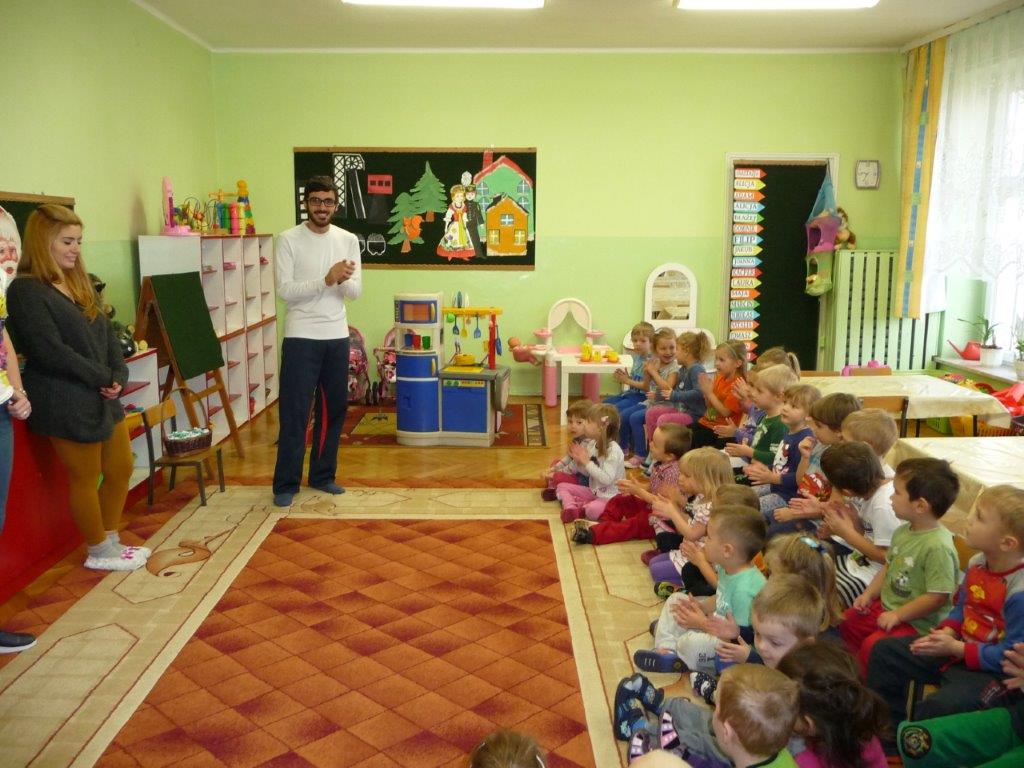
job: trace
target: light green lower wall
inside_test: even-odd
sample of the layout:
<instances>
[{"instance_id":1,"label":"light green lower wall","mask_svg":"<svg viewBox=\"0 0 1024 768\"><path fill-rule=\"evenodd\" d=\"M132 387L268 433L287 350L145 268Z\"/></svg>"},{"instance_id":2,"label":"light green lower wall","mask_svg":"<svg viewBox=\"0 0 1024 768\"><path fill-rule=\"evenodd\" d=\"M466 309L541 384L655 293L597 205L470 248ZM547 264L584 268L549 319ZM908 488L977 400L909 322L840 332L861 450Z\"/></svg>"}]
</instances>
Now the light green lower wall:
<instances>
[{"instance_id":1,"label":"light green lower wall","mask_svg":"<svg viewBox=\"0 0 1024 768\"><path fill-rule=\"evenodd\" d=\"M293 225L293 148L299 146L404 147L537 146L537 253L535 271L366 271L364 297L350 306L352 321L374 346L391 324L391 296L397 291L467 291L473 301L504 306L502 333L532 341L532 330L543 325L552 302L571 295L590 304L596 323L616 343L641 316L644 282L652 266L678 260L694 269L700 284L698 322L718 335L724 327L727 152L840 154L838 192L862 247L894 247L898 229L896 156L900 97L899 55L895 54L795 55L669 54L362 54L256 55L226 54L213 57L220 175L248 177L259 231L277 231ZM882 160L882 189L858 192L852 184L854 162L868 157ZM512 391L537 392L539 376L526 366L517 365Z\"/></svg>"},{"instance_id":2,"label":"light green lower wall","mask_svg":"<svg viewBox=\"0 0 1024 768\"><path fill-rule=\"evenodd\" d=\"M133 317L137 291L133 256L137 235L156 232L160 224L161 178L170 175L177 193L207 194L217 180L211 54L127 0L4 0L0 5L0 44L5 100L0 126L0 190L75 197L76 209L85 223L83 257L89 270L99 274L107 283L106 297L123 320Z\"/></svg>"}]
</instances>

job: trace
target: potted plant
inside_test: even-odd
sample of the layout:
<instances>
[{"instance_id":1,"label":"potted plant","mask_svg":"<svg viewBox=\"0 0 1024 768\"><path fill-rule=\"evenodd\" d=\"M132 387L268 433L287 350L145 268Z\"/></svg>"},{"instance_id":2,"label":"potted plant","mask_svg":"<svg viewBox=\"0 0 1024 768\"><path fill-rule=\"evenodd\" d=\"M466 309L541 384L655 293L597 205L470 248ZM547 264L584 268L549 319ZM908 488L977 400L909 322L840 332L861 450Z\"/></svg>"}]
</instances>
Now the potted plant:
<instances>
[{"instance_id":1,"label":"potted plant","mask_svg":"<svg viewBox=\"0 0 1024 768\"><path fill-rule=\"evenodd\" d=\"M1020 381L1024 381L1024 316L1016 320L1013 333L1016 356L1014 363L1016 378Z\"/></svg>"},{"instance_id":2,"label":"potted plant","mask_svg":"<svg viewBox=\"0 0 1024 768\"><path fill-rule=\"evenodd\" d=\"M987 318L979 315L977 321L971 321L961 318L960 320L978 329L982 336L980 356L980 364L989 367L997 367L1002 365L1003 351L995 342L994 331L998 324L991 323Z\"/></svg>"}]
</instances>

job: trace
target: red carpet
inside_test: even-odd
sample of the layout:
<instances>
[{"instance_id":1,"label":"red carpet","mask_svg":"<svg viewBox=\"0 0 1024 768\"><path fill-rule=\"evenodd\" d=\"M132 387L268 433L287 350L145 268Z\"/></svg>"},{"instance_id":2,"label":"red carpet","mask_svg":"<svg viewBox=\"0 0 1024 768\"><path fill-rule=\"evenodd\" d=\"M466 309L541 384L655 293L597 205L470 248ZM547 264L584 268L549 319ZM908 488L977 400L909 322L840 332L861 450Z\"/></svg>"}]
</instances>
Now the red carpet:
<instances>
[{"instance_id":1,"label":"red carpet","mask_svg":"<svg viewBox=\"0 0 1024 768\"><path fill-rule=\"evenodd\" d=\"M532 733L549 753L549 767L594 766L548 522L516 520L286 520L279 523L98 762L103 766L371 767L429 768L465 765L466 755L486 734L502 726Z\"/></svg>"}]
</instances>

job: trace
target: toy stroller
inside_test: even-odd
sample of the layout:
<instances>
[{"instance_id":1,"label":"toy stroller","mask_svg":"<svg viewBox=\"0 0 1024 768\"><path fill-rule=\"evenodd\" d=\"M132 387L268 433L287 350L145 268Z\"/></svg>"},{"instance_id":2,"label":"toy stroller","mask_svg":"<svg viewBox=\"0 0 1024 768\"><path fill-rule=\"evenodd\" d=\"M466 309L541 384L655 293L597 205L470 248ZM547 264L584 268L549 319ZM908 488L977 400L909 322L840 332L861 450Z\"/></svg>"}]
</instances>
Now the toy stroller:
<instances>
[{"instance_id":1,"label":"toy stroller","mask_svg":"<svg viewBox=\"0 0 1024 768\"><path fill-rule=\"evenodd\" d=\"M370 405L371 383L368 374L368 362L363 334L356 328L349 325L349 335L350 345L348 369L348 403L363 402Z\"/></svg>"},{"instance_id":2,"label":"toy stroller","mask_svg":"<svg viewBox=\"0 0 1024 768\"><path fill-rule=\"evenodd\" d=\"M391 328L385 335L382 345L374 349L374 354L377 361L378 382L372 388L373 403L378 404L386 400L394 399L394 389L397 375L396 366L395 329Z\"/></svg>"}]
</instances>

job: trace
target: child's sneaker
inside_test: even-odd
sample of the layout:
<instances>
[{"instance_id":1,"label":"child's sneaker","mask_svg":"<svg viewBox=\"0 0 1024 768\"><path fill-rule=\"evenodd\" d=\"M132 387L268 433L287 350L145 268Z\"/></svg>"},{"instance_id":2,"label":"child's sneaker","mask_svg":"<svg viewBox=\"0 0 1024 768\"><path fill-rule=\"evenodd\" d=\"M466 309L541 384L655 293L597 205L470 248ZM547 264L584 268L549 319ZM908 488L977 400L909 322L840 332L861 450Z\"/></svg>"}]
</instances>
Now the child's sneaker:
<instances>
[{"instance_id":1,"label":"child's sneaker","mask_svg":"<svg viewBox=\"0 0 1024 768\"><path fill-rule=\"evenodd\" d=\"M633 654L634 665L639 669L647 672L676 673L687 671L686 665L676 653L669 651L661 652L657 650L638 650Z\"/></svg>"},{"instance_id":2,"label":"child's sneaker","mask_svg":"<svg viewBox=\"0 0 1024 768\"><path fill-rule=\"evenodd\" d=\"M646 729L648 725L641 701L637 698L629 698L616 703L614 715L614 730L615 738L621 741L629 741L636 732Z\"/></svg>"},{"instance_id":3,"label":"child's sneaker","mask_svg":"<svg viewBox=\"0 0 1024 768\"><path fill-rule=\"evenodd\" d=\"M715 706L714 696L718 683L718 678L703 672L693 672L690 676L690 680L692 688L695 694L699 696L710 706Z\"/></svg>"},{"instance_id":4,"label":"child's sneaker","mask_svg":"<svg viewBox=\"0 0 1024 768\"><path fill-rule=\"evenodd\" d=\"M587 521L580 519L575 521L573 530L572 539L575 543L582 544L593 544L593 534Z\"/></svg>"},{"instance_id":5,"label":"child's sneaker","mask_svg":"<svg viewBox=\"0 0 1024 768\"><path fill-rule=\"evenodd\" d=\"M664 600L676 592L683 591L684 587L668 581L659 581L654 586L654 593L660 598Z\"/></svg>"},{"instance_id":6,"label":"child's sneaker","mask_svg":"<svg viewBox=\"0 0 1024 768\"><path fill-rule=\"evenodd\" d=\"M664 691L658 688L646 677L638 672L631 676L620 681L618 688L621 694L617 692L617 697L636 697L648 712L655 714L659 713L664 700Z\"/></svg>"},{"instance_id":7,"label":"child's sneaker","mask_svg":"<svg viewBox=\"0 0 1024 768\"><path fill-rule=\"evenodd\" d=\"M108 557L88 556L83 566L89 569L111 571L133 571L145 565L146 559L137 548L126 548L117 556Z\"/></svg>"},{"instance_id":8,"label":"child's sneaker","mask_svg":"<svg viewBox=\"0 0 1024 768\"><path fill-rule=\"evenodd\" d=\"M582 512L580 509L568 508L563 508L560 515L561 522L566 523L570 523L575 521L581 517Z\"/></svg>"},{"instance_id":9,"label":"child's sneaker","mask_svg":"<svg viewBox=\"0 0 1024 768\"><path fill-rule=\"evenodd\" d=\"M541 493L541 497L543 501L556 501L557 499L556 489L552 488L544 488Z\"/></svg>"}]
</instances>

